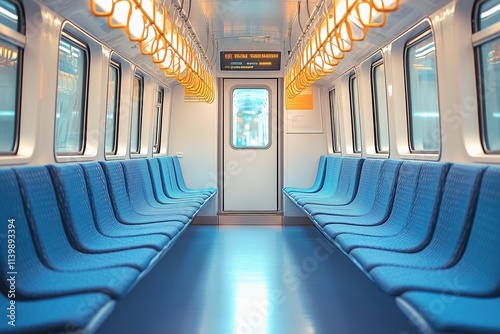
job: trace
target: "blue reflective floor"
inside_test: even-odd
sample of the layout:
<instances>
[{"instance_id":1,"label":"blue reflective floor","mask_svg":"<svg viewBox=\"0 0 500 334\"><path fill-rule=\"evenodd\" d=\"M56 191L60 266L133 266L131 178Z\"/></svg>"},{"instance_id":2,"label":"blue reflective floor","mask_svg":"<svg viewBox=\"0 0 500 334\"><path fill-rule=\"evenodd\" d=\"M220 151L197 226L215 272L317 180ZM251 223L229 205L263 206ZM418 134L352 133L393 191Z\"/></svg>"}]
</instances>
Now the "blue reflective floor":
<instances>
[{"instance_id":1,"label":"blue reflective floor","mask_svg":"<svg viewBox=\"0 0 500 334\"><path fill-rule=\"evenodd\" d=\"M186 232L158 264L126 297L118 302L114 311L97 332L101 334L115 333L238 334L274 333L278 334L339 333L343 334L382 333L409 334L418 332L408 319L397 307L393 298L380 291L345 255L329 244L313 226L283 227L239 226L190 226Z\"/></svg>"}]
</instances>

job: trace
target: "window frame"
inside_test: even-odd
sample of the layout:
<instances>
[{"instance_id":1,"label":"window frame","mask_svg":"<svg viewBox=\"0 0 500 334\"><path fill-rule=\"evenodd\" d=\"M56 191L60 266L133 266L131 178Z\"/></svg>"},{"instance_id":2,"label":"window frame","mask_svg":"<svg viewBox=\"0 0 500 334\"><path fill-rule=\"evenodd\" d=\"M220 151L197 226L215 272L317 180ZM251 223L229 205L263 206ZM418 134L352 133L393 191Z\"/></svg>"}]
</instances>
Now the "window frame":
<instances>
[{"instance_id":1,"label":"window frame","mask_svg":"<svg viewBox=\"0 0 500 334\"><path fill-rule=\"evenodd\" d=\"M71 152L58 152L57 149L57 109L55 112L54 144L54 152L56 157L73 156L77 155L80 156L84 156L87 144L87 123L89 99L90 66L91 58L90 46L68 31L63 28L59 41L59 46L63 38L67 39L70 44L72 43L81 48L84 52L86 56L85 67L85 71L82 72L86 74L84 78L82 86L84 90L82 97L82 119L81 130L82 134L81 141L81 147L79 151ZM58 64L57 69L59 72L60 58L60 53L58 53ZM57 107L57 101L58 93L56 93L56 109ZM58 86L59 80L58 78L56 85Z\"/></svg>"},{"instance_id":2,"label":"window frame","mask_svg":"<svg viewBox=\"0 0 500 334\"><path fill-rule=\"evenodd\" d=\"M14 132L12 150L8 151L0 151L0 156L17 156L19 150L21 138L20 131L21 133L22 93L22 87L24 64L24 49L26 45L26 15L22 4L20 1L12 0L5 0L12 4L17 10L18 15L17 30L11 28L0 24L0 40L18 47L16 82L16 94L14 124L13 130Z\"/></svg>"},{"instance_id":3,"label":"window frame","mask_svg":"<svg viewBox=\"0 0 500 334\"><path fill-rule=\"evenodd\" d=\"M478 114L480 143L484 153L488 155L500 154L500 148L496 149L489 149L488 146L485 109L485 93L483 75L483 63L481 60L481 46L500 38L500 32L493 32L493 26L482 29L480 29L480 25L481 21L478 16L480 15L480 7L490 0L481 0L475 2L473 7L471 20L472 26L472 42L474 58L476 85L477 107Z\"/></svg>"},{"instance_id":4,"label":"window frame","mask_svg":"<svg viewBox=\"0 0 500 334\"><path fill-rule=\"evenodd\" d=\"M130 151L130 155L136 155L141 154L142 142L142 132L144 105L144 87L145 79L143 75L137 71L133 75L132 93L131 116L133 118L134 99L133 91L134 83L135 79L140 83L138 93L139 91L138 98L139 105L138 112L137 137L137 150L135 151L132 150L132 128L134 124L133 120L131 117L130 135L129 141Z\"/></svg>"},{"instance_id":5,"label":"window frame","mask_svg":"<svg viewBox=\"0 0 500 334\"><path fill-rule=\"evenodd\" d=\"M108 69L110 71L113 69L117 70L117 75L115 96L114 123L113 149L114 150L108 152L106 147L107 141L107 128L108 122L107 113L107 109L106 107L105 122L105 136L104 140L105 154L108 155L116 155L118 151L118 147L120 115L121 92L122 74L122 70L121 63L111 58ZM107 90L109 94L109 83L110 85L109 74L110 72L108 72L108 77ZM105 101L108 102L109 95Z\"/></svg>"},{"instance_id":6,"label":"window frame","mask_svg":"<svg viewBox=\"0 0 500 334\"><path fill-rule=\"evenodd\" d=\"M375 69L380 66L385 66L385 63L383 57L372 62L370 66L370 70L371 88L373 117L374 135L374 142L375 152L378 154L389 154L390 150L390 143L389 120L387 100L387 83L384 68L384 93L386 100L386 110L385 110L387 125L387 141L388 149L386 150L381 149L380 144L379 112L377 95L377 88L375 74Z\"/></svg>"},{"instance_id":7,"label":"window frame","mask_svg":"<svg viewBox=\"0 0 500 334\"><path fill-rule=\"evenodd\" d=\"M163 125L163 113L165 97L165 90L163 86L158 86L157 91L156 97L155 114L154 122L153 143L152 150L153 154L157 154L161 152L162 129ZM161 95L161 102L159 99Z\"/></svg>"},{"instance_id":8,"label":"window frame","mask_svg":"<svg viewBox=\"0 0 500 334\"><path fill-rule=\"evenodd\" d=\"M333 153L341 153L342 149L341 145L340 126L340 122L339 118L340 118L339 106L337 103L337 96L336 87L333 87L329 92L329 101L330 113L332 144L332 149Z\"/></svg>"},{"instance_id":9,"label":"window frame","mask_svg":"<svg viewBox=\"0 0 500 334\"><path fill-rule=\"evenodd\" d=\"M256 150L265 150L269 149L272 145L272 108L271 110L272 102L272 92L270 86L260 85L244 86L234 86L230 93L230 101L231 105L230 106L231 110L230 115L230 129L229 144L232 149L237 150L255 149ZM241 89L242 90L249 90L262 89L267 91L268 95L268 118L267 122L268 132L268 141L267 145L263 146L238 146L234 145L234 136L233 138L234 130L234 124L233 120L234 114L234 92Z\"/></svg>"},{"instance_id":10,"label":"window frame","mask_svg":"<svg viewBox=\"0 0 500 334\"><path fill-rule=\"evenodd\" d=\"M438 114L439 120L438 128L440 136L439 141L439 148L437 151L427 150L417 150L412 147L413 145L412 137L413 133L411 107L411 91L409 86L410 84L408 66L408 49L427 38L431 37L435 45L434 34L432 28L428 27L407 41L404 46L403 56L404 80L405 96L407 124L407 141L409 152L412 156L412 154L440 155L442 143L441 136L441 114L439 108L439 86L438 69L437 58L435 55L436 67L436 88L438 108Z\"/></svg>"},{"instance_id":11,"label":"window frame","mask_svg":"<svg viewBox=\"0 0 500 334\"><path fill-rule=\"evenodd\" d=\"M361 136L362 138L361 127L359 94L359 90L358 77L355 71L349 75L348 81L349 87L349 100L351 123L352 147L353 153L359 154L362 153L362 145ZM355 105L354 86L353 81L356 86L356 94L357 102ZM358 130L359 132L359 139L358 136ZM357 109L354 107L357 106Z\"/></svg>"}]
</instances>

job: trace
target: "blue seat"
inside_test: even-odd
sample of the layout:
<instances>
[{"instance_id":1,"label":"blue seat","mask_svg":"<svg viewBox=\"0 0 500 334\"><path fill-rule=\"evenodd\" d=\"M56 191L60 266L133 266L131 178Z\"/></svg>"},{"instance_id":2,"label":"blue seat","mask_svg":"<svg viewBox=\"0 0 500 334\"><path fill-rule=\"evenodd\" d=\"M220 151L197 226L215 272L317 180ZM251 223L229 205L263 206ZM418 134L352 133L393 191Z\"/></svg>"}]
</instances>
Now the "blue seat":
<instances>
[{"instance_id":1,"label":"blue seat","mask_svg":"<svg viewBox=\"0 0 500 334\"><path fill-rule=\"evenodd\" d=\"M337 188L340 172L342 162L342 158L334 156L327 156L325 164L325 174L323 183L321 189L314 193L290 192L285 193L294 203L300 199L311 198L309 197L315 198L328 197L335 193Z\"/></svg>"},{"instance_id":2,"label":"blue seat","mask_svg":"<svg viewBox=\"0 0 500 334\"><path fill-rule=\"evenodd\" d=\"M453 333L500 333L500 319L499 315L500 305L500 296L485 298L452 295L441 293L418 291L411 291L403 293L398 299L398 303L409 316L414 319L418 316L419 320L424 320L424 323L420 326L428 332Z\"/></svg>"},{"instance_id":3,"label":"blue seat","mask_svg":"<svg viewBox=\"0 0 500 334\"><path fill-rule=\"evenodd\" d=\"M357 190L360 173L364 160L365 159L347 157L342 159L341 167L337 186L335 192L328 197L313 197L303 198L301 197L297 199L297 203L302 206L307 210L309 204L320 205L344 205L350 203L353 199Z\"/></svg>"},{"instance_id":4,"label":"blue seat","mask_svg":"<svg viewBox=\"0 0 500 334\"><path fill-rule=\"evenodd\" d=\"M145 199L139 195L135 191L132 197L130 196L125 181L124 171L121 163L117 161L100 162L102 168L105 174L108 183L108 187L113 206L115 209L115 213L118 219L123 222L136 223L149 223L154 222L177 221L187 224L191 221L192 211L182 212L175 210L171 210L168 214L159 211L154 212L148 211L141 211L141 204Z\"/></svg>"},{"instance_id":5,"label":"blue seat","mask_svg":"<svg viewBox=\"0 0 500 334\"><path fill-rule=\"evenodd\" d=\"M286 187L283 188L283 192L288 195L294 193L294 192L303 193L313 193L318 192L321 188L323 184L325 175L326 162L327 156L321 156L319 160L318 167L316 175L315 180L312 186L308 188Z\"/></svg>"},{"instance_id":6,"label":"blue seat","mask_svg":"<svg viewBox=\"0 0 500 334\"><path fill-rule=\"evenodd\" d=\"M153 249L138 249L124 250L95 254L86 253L90 250L83 248L83 242L87 240L79 240L80 235L73 229L63 223L59 209L56 195L49 172L45 166L25 167L14 169L17 176L25 205L26 212L33 236L39 248L39 253L44 256L47 265L51 268L63 271L78 271L98 268L127 266L142 271L148 268L152 260L158 256L158 252Z\"/></svg>"},{"instance_id":7,"label":"blue seat","mask_svg":"<svg viewBox=\"0 0 500 334\"><path fill-rule=\"evenodd\" d=\"M62 242L58 239L66 239L64 232L51 224L54 219L51 210L44 211L41 216L33 216L33 212L27 210L30 221L38 220L42 228L47 231L41 239L37 234L37 230L32 229L34 224L29 224L25 211L25 207L30 210L31 200L24 205L17 177L12 169L1 169L0 174L0 183L2 190L0 194L0 220L5 223L0 224L0 249L7 249L8 219L15 219L16 251L16 262L14 267L10 267L4 252L0 257L1 271L1 280L6 284L9 272L16 270L16 299L32 299L92 292L98 292L106 294L113 298L117 298L124 295L136 281L140 273L137 269L128 266L112 267L108 258L104 259L100 255L90 254L84 254L81 259L76 259L72 256L73 252L67 252L66 248L57 248ZM67 264L58 266L57 271L50 268L54 261L63 262ZM44 183L35 173L29 182ZM45 167L39 167L38 172L46 171ZM47 244L51 247L50 252L45 252ZM52 258L53 252L56 252L57 259ZM65 268L74 272L63 272ZM30 189L23 189L24 194Z\"/></svg>"},{"instance_id":8,"label":"blue seat","mask_svg":"<svg viewBox=\"0 0 500 334\"><path fill-rule=\"evenodd\" d=\"M69 236L74 236L71 240L76 249L90 253L98 253L129 249L137 249L138 254L144 253L145 258L149 258L150 251L144 252L144 248L151 248L157 251L162 251L171 240L168 236L159 234L153 235L131 236L121 237L111 237L101 234L95 223L92 209L89 198L84 174L81 166L77 164L67 164L63 165L53 165L47 166L51 175L56 190L60 210L66 230L70 231ZM153 253L154 256L158 255Z\"/></svg>"},{"instance_id":9,"label":"blue seat","mask_svg":"<svg viewBox=\"0 0 500 334\"><path fill-rule=\"evenodd\" d=\"M211 196L216 193L217 189L212 187L203 188L195 189L191 189L186 186L181 167L180 163L177 156L173 156L169 158L171 158L174 166L175 177L174 179L176 182L178 189L183 192L187 193L196 194L203 193L208 195Z\"/></svg>"},{"instance_id":10,"label":"blue seat","mask_svg":"<svg viewBox=\"0 0 500 334\"><path fill-rule=\"evenodd\" d=\"M70 331L73 333L90 333L97 329L97 325L110 313L113 308L115 303L109 296L99 293L86 293L82 294L34 300L15 300L15 306L16 314L15 327L8 324L10 317L4 317L0 323L0 332L14 334L28 333L32 334L61 333L67 333ZM9 306L10 301L7 297L0 293L0 305Z\"/></svg>"},{"instance_id":11,"label":"blue seat","mask_svg":"<svg viewBox=\"0 0 500 334\"><path fill-rule=\"evenodd\" d=\"M144 219L144 216L139 216L129 208L129 215L121 214L129 219L119 220L115 215L107 185L105 176L100 164L96 162L81 164L89 194L89 196L96 223L101 233L108 236L127 236L157 234L164 234L171 238L175 237L187 226L180 221L158 222L152 223Z\"/></svg>"},{"instance_id":12,"label":"blue seat","mask_svg":"<svg viewBox=\"0 0 500 334\"><path fill-rule=\"evenodd\" d=\"M382 223L388 218L391 211L399 170L402 162L394 160L385 160L382 164L380 171L379 176L369 181L377 186L371 187L365 186L367 191L363 191L361 182L355 199L351 203L341 206L329 206L311 205L307 210L315 223L321 226L334 223L339 224L372 225L377 225ZM367 160L363 165L369 164L369 166L373 166ZM378 170L378 168L373 169Z\"/></svg>"},{"instance_id":13,"label":"blue seat","mask_svg":"<svg viewBox=\"0 0 500 334\"><path fill-rule=\"evenodd\" d=\"M160 203L155 199L148 170L147 163L144 159L134 159L120 162L122 165L128 192L133 208L136 212L143 213L151 213L156 214L160 213L169 214L181 214L186 216L191 219L201 207L200 203L192 202L189 204L171 202L173 203ZM110 162L106 164L111 164L114 162Z\"/></svg>"},{"instance_id":14,"label":"blue seat","mask_svg":"<svg viewBox=\"0 0 500 334\"><path fill-rule=\"evenodd\" d=\"M392 266L433 268L438 268L450 266L456 263L463 248L463 242L467 237L473 215L480 182L484 167L472 165L457 165L453 164L450 168L446 178L436 223L431 233L432 237L426 247L416 252L405 252L406 248L403 242L399 247L393 247L390 251L386 250L366 248L355 248L349 254L366 270L375 270L377 266L386 265L390 268L397 268Z\"/></svg>"},{"instance_id":15,"label":"blue seat","mask_svg":"<svg viewBox=\"0 0 500 334\"><path fill-rule=\"evenodd\" d=\"M157 158L147 159L147 165L151 176L154 194L156 199L161 203L188 203L192 201L195 202L202 206L208 197L208 196L183 193L179 191L174 191L171 185L171 182L164 183L163 178L161 174L159 162ZM174 172L168 172L169 176L173 176Z\"/></svg>"},{"instance_id":16,"label":"blue seat","mask_svg":"<svg viewBox=\"0 0 500 334\"><path fill-rule=\"evenodd\" d=\"M471 212L475 212L469 236L467 233L468 228L465 228L458 242L458 246L454 243L443 244L454 250L453 256L458 258L458 262L453 261L452 265L431 271L420 268L402 268L382 266L374 268L369 274L386 290L393 294L398 294L410 290L420 290L471 296L484 297L498 296L500 292L500 230L499 226L500 218L500 168L494 167L488 167L482 180L476 209L471 208ZM446 221L448 229L458 228L456 220ZM455 196L467 196L459 193ZM438 224L445 224L440 220ZM464 225L469 226L470 221Z\"/></svg>"},{"instance_id":17,"label":"blue seat","mask_svg":"<svg viewBox=\"0 0 500 334\"><path fill-rule=\"evenodd\" d=\"M335 224L329 224L324 227L325 233L335 240L336 244L346 252L358 247L385 249L402 248L406 251L417 251L424 247L429 241L437 215L440 199L450 164L434 163L404 162L400 170L392 211L387 221L380 225L372 226L354 226Z\"/></svg>"}]
</instances>

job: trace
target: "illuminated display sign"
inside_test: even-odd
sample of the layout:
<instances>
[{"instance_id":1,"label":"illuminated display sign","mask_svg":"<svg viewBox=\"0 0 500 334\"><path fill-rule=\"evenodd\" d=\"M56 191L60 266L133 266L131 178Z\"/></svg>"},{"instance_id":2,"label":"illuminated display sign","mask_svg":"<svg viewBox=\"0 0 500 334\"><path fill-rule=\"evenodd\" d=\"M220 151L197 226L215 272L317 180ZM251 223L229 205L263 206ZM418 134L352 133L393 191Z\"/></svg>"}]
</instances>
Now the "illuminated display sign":
<instances>
[{"instance_id":1,"label":"illuminated display sign","mask_svg":"<svg viewBox=\"0 0 500 334\"><path fill-rule=\"evenodd\" d=\"M220 52L220 60L221 70L238 71L276 71L280 70L281 60L281 52L230 52Z\"/></svg>"}]
</instances>

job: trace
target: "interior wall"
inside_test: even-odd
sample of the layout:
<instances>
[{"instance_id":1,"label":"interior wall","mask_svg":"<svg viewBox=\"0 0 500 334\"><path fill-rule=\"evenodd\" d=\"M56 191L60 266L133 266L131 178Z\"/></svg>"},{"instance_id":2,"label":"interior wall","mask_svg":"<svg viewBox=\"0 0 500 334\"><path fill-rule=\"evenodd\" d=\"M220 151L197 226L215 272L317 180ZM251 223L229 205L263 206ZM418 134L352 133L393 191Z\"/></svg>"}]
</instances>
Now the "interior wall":
<instances>
[{"instance_id":1,"label":"interior wall","mask_svg":"<svg viewBox=\"0 0 500 334\"><path fill-rule=\"evenodd\" d=\"M284 132L284 187L310 187L314 182L318 166L320 156L328 153L327 139L326 137L328 125L325 121L325 110L324 105L328 106L328 101L325 102L319 87L313 85L313 110L288 110L285 103ZM304 216L304 213L300 210L289 200L285 196L284 205L284 215L287 217Z\"/></svg>"},{"instance_id":2,"label":"interior wall","mask_svg":"<svg viewBox=\"0 0 500 334\"><path fill-rule=\"evenodd\" d=\"M168 155L178 155L186 185L191 188L217 187L217 105L216 101L210 104L202 102L184 102L184 86L177 85L172 88L172 101L170 121L170 128L168 148ZM199 216L217 216L217 198L215 197L200 211Z\"/></svg>"}]
</instances>

